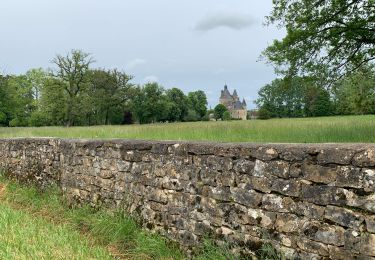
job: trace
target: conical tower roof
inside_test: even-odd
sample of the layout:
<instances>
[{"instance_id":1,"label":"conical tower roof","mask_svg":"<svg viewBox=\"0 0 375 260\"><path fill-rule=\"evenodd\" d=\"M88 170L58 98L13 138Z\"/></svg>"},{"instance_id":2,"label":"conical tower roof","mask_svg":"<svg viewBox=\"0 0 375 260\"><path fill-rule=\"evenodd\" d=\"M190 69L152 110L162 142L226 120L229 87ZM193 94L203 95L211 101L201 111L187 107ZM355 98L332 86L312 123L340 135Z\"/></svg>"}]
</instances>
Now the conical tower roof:
<instances>
[{"instance_id":1,"label":"conical tower roof","mask_svg":"<svg viewBox=\"0 0 375 260\"><path fill-rule=\"evenodd\" d=\"M228 92L228 88L226 84L224 87L224 90L222 92L222 97L225 98L231 98L231 95L229 91Z\"/></svg>"}]
</instances>

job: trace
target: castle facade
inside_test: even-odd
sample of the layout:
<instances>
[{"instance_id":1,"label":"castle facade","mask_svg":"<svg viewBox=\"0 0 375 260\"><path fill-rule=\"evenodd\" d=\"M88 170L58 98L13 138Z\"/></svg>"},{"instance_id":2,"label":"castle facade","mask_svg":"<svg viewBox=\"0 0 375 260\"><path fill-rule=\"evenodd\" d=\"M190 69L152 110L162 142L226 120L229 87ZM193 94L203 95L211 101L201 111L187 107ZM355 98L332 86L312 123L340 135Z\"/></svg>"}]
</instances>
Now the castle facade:
<instances>
[{"instance_id":1,"label":"castle facade","mask_svg":"<svg viewBox=\"0 0 375 260\"><path fill-rule=\"evenodd\" d=\"M219 101L220 104L222 104L227 107L227 108L230 113L232 118L246 120L247 118L247 105L245 99L242 100L242 103L239 98L236 90L233 91L233 95L232 93L231 95L226 84L223 90L221 90L221 95Z\"/></svg>"}]
</instances>

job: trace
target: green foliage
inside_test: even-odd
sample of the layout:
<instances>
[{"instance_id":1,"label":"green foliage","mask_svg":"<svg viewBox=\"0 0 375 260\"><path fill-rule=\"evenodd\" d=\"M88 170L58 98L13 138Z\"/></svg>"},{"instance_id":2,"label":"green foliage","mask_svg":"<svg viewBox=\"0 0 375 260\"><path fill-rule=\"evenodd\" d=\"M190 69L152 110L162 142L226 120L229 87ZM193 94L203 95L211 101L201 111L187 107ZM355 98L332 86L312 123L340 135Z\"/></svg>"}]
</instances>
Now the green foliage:
<instances>
[{"instance_id":1,"label":"green foliage","mask_svg":"<svg viewBox=\"0 0 375 260\"><path fill-rule=\"evenodd\" d=\"M308 116L327 116L331 114L332 112L332 102L331 102L329 93L327 90L317 87L310 87L306 89L305 94L305 100L304 105L305 115Z\"/></svg>"},{"instance_id":2,"label":"green foliage","mask_svg":"<svg viewBox=\"0 0 375 260\"><path fill-rule=\"evenodd\" d=\"M193 122L198 121L200 120L199 116L196 112L195 110L189 109L188 110L187 114L184 118L184 121L187 122Z\"/></svg>"},{"instance_id":3,"label":"green foliage","mask_svg":"<svg viewBox=\"0 0 375 260\"><path fill-rule=\"evenodd\" d=\"M229 111L225 111L223 114L223 120L228 121L232 120L231 119L231 115Z\"/></svg>"},{"instance_id":4,"label":"green foliage","mask_svg":"<svg viewBox=\"0 0 375 260\"><path fill-rule=\"evenodd\" d=\"M188 111L188 102L187 98L183 92L179 89L177 88L173 88L168 90L167 89L166 93L168 100L171 104L170 111L169 110L168 120L172 122L181 121L183 121L184 117L187 115Z\"/></svg>"},{"instance_id":5,"label":"green foliage","mask_svg":"<svg viewBox=\"0 0 375 260\"><path fill-rule=\"evenodd\" d=\"M260 89L258 93L259 98L255 101L259 108L262 108L268 111L271 117L300 117L303 115L304 99L304 92L306 87L309 83L309 79L299 78L298 77L292 78L286 77L282 79L276 79L270 84L268 84Z\"/></svg>"},{"instance_id":6,"label":"green foliage","mask_svg":"<svg viewBox=\"0 0 375 260\"><path fill-rule=\"evenodd\" d=\"M82 98L84 102L80 109L84 109L84 113L83 113L88 120L88 124L119 124L122 120L123 113L130 100L132 94L132 84L129 83L132 77L122 72L117 71L116 69L112 70L107 70L97 69L88 71L88 86Z\"/></svg>"},{"instance_id":7,"label":"green foliage","mask_svg":"<svg viewBox=\"0 0 375 260\"><path fill-rule=\"evenodd\" d=\"M281 253L278 253L272 245L268 243L264 243L260 249L256 252L259 259L266 260L279 260L284 259L284 258Z\"/></svg>"},{"instance_id":8,"label":"green foliage","mask_svg":"<svg viewBox=\"0 0 375 260\"><path fill-rule=\"evenodd\" d=\"M141 124L146 123L153 123L161 121L165 121L168 119L168 115L171 108L171 104L168 100L164 93L164 88L154 81L153 83L148 83L142 87L138 86L136 92L132 101L132 110L134 114Z\"/></svg>"},{"instance_id":9,"label":"green foliage","mask_svg":"<svg viewBox=\"0 0 375 260\"><path fill-rule=\"evenodd\" d=\"M233 260L238 259L238 256L234 255L231 251L229 245L225 243L220 245L220 246L216 245L212 240L208 239L204 239L203 242L203 247L199 254L195 259L200 260L206 260L204 259L211 260Z\"/></svg>"},{"instance_id":10,"label":"green foliage","mask_svg":"<svg viewBox=\"0 0 375 260\"><path fill-rule=\"evenodd\" d=\"M217 104L219 105L215 106L214 111L214 116L217 121L219 119L224 120L224 113L228 111L228 109L222 104ZM230 118L230 115L229 116Z\"/></svg>"},{"instance_id":11,"label":"green foliage","mask_svg":"<svg viewBox=\"0 0 375 260\"><path fill-rule=\"evenodd\" d=\"M65 56L58 55L53 59L53 63L58 67L54 75L53 73L54 78L60 82L57 86L61 87L64 91L65 99L65 107L66 111L64 120L66 126L71 126L75 124L77 120L78 112L80 108L80 96L84 90L87 86L88 72L90 66L94 61L89 53L86 53L80 50L73 50Z\"/></svg>"},{"instance_id":12,"label":"green foliage","mask_svg":"<svg viewBox=\"0 0 375 260\"><path fill-rule=\"evenodd\" d=\"M62 86L63 82L57 79L52 78L48 78L45 82L44 86L41 89L41 96L39 100L39 106L37 110L32 117L32 122L35 123L35 126L50 125L61 125L65 124L66 120L67 104L67 97L64 90Z\"/></svg>"},{"instance_id":13,"label":"green foliage","mask_svg":"<svg viewBox=\"0 0 375 260\"><path fill-rule=\"evenodd\" d=\"M189 92L187 97L189 106L190 109L194 110L199 117L200 118L204 117L207 112L207 99L206 95L203 91L199 90L200 91L190 92Z\"/></svg>"},{"instance_id":14,"label":"green foliage","mask_svg":"<svg viewBox=\"0 0 375 260\"><path fill-rule=\"evenodd\" d=\"M267 108L263 107L261 107L258 111L258 119L264 120L269 119L271 118L271 114Z\"/></svg>"},{"instance_id":15,"label":"green foliage","mask_svg":"<svg viewBox=\"0 0 375 260\"><path fill-rule=\"evenodd\" d=\"M7 186L7 196L1 199L7 206L21 208L27 212L21 212L28 217L22 221L28 223L27 234L24 238L18 237L23 248L34 250L33 246L27 245L27 238L38 236L44 236L38 244L37 248L40 254L50 254L50 249L61 250L68 250L67 253L71 253L69 259L75 259L83 252L89 255L86 247L89 243L88 238L79 236L79 232L88 234L92 240L90 245L92 248L91 255L102 254L94 258L101 259L105 259L109 258L109 253L101 248L115 248L123 256L139 259L183 259L184 255L175 245L159 235L148 233L142 230L134 220L121 211L113 212L101 210L97 211L86 206L82 207L76 207L66 204L56 186L42 192L33 186L28 187L20 185L14 182L7 181L4 177L0 177L0 183ZM23 234L25 227L10 218L4 223L11 223L12 228L16 229L20 229L19 233ZM15 251L14 244L7 244L8 251ZM34 222L41 222L45 227L36 226ZM4 209L0 206L0 218L4 213ZM63 225L54 225L51 223L63 223ZM45 239L46 236L50 238L55 238L62 236L57 239ZM75 249L82 247L82 252ZM3 252L0 244L0 255ZM37 217L42 215L44 219ZM64 230L60 231L61 226ZM0 222L0 231L2 227ZM9 232L14 229L7 232L9 238ZM61 249L55 246L61 246ZM71 248L74 244L73 251ZM9 224L5 225L9 228Z\"/></svg>"},{"instance_id":16,"label":"green foliage","mask_svg":"<svg viewBox=\"0 0 375 260\"><path fill-rule=\"evenodd\" d=\"M3 259L112 259L110 253L105 249L101 247L92 245L88 239L81 236L78 231L73 230L65 225L54 225L44 219L35 217L20 210L14 209L6 205L0 204L0 231L2 235L0 238L0 258ZM31 244L30 239L35 242Z\"/></svg>"},{"instance_id":17,"label":"green foliage","mask_svg":"<svg viewBox=\"0 0 375 260\"><path fill-rule=\"evenodd\" d=\"M333 90L335 97L336 112L339 114L371 114L375 113L375 71L374 67L366 67L336 83Z\"/></svg>"},{"instance_id":18,"label":"green foliage","mask_svg":"<svg viewBox=\"0 0 375 260\"><path fill-rule=\"evenodd\" d=\"M330 0L326 1L294 0L277 0L273 2L273 9L271 14L267 19L268 24L275 24L281 27L285 27L287 34L282 40L275 40L262 54L277 67L277 71L289 75L304 75L308 73L323 76L327 71L329 77L334 78L338 75L353 71L375 59L375 35L374 31L375 7L373 0L353 0L345 1Z\"/></svg>"}]
</instances>

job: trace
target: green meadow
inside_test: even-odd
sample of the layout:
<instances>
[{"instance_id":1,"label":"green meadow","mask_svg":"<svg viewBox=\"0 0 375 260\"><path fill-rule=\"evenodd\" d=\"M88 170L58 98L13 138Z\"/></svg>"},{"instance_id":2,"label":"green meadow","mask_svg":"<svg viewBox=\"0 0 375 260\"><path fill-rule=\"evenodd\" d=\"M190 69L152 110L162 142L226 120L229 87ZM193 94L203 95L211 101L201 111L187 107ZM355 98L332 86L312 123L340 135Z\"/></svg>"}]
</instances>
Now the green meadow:
<instances>
[{"instance_id":1,"label":"green meadow","mask_svg":"<svg viewBox=\"0 0 375 260\"><path fill-rule=\"evenodd\" d=\"M343 142L341 143L353 142L368 143L375 142L375 115L366 115L362 116L343 116L325 117L280 119L262 120L203 122L169 123L163 123L142 125L104 126L78 127L38 127L0 128L0 138L23 137L51 137L74 138L91 138L102 139L115 138L134 139L157 140L189 140L208 141L231 142L260 142L283 143L306 143Z\"/></svg>"}]
</instances>

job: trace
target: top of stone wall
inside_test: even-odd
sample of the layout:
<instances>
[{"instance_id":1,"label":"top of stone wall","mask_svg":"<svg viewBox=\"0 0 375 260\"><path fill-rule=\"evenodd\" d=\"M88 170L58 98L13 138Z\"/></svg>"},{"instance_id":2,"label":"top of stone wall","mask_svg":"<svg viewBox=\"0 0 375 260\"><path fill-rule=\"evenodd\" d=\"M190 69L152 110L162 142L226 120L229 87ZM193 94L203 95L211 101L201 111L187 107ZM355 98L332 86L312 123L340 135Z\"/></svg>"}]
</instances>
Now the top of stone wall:
<instances>
[{"instance_id":1,"label":"top of stone wall","mask_svg":"<svg viewBox=\"0 0 375 260\"><path fill-rule=\"evenodd\" d=\"M267 161L280 159L288 161L302 161L306 159L315 161L319 164L325 165L332 164L351 165L362 167L375 167L375 144L349 143L316 143L312 144L308 143L296 143L292 144L288 143L229 143L211 142L189 141L159 141L145 140L123 139L75 139L53 138L11 138L9 139L0 139L0 144L5 142L12 143L16 146L17 143L33 143L58 144L68 149L79 146L90 148L108 147L112 146L124 151L129 150L135 150L142 151L149 150L156 154L195 155L211 155L235 158L250 158L263 160Z\"/></svg>"}]
</instances>

